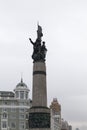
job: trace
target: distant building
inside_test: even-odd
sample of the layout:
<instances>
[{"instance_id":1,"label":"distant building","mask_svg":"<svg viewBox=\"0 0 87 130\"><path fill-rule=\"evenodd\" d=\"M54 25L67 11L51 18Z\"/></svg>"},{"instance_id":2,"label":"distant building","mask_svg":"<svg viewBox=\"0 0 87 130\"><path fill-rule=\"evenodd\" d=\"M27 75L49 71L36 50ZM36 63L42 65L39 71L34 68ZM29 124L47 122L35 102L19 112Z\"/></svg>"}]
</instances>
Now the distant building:
<instances>
[{"instance_id":1,"label":"distant building","mask_svg":"<svg viewBox=\"0 0 87 130\"><path fill-rule=\"evenodd\" d=\"M15 87L14 92L8 91L0 91L0 130L28 130L28 112L29 114L28 109L30 108L31 104L31 100L29 98L28 93L29 95L29 90L27 86L23 81L21 78L21 82L17 84L16 89Z\"/></svg>"},{"instance_id":2,"label":"distant building","mask_svg":"<svg viewBox=\"0 0 87 130\"><path fill-rule=\"evenodd\" d=\"M79 130L79 128L76 128L76 130Z\"/></svg>"},{"instance_id":3,"label":"distant building","mask_svg":"<svg viewBox=\"0 0 87 130\"><path fill-rule=\"evenodd\" d=\"M51 112L51 130L61 130L61 106L58 102L56 98L54 98L50 106Z\"/></svg>"},{"instance_id":4,"label":"distant building","mask_svg":"<svg viewBox=\"0 0 87 130\"><path fill-rule=\"evenodd\" d=\"M69 130L72 130L72 127L73 126L69 125Z\"/></svg>"},{"instance_id":5,"label":"distant building","mask_svg":"<svg viewBox=\"0 0 87 130\"><path fill-rule=\"evenodd\" d=\"M72 126L68 124L68 122L63 119L61 121L61 126L62 124L61 129L62 130L72 130Z\"/></svg>"}]
</instances>

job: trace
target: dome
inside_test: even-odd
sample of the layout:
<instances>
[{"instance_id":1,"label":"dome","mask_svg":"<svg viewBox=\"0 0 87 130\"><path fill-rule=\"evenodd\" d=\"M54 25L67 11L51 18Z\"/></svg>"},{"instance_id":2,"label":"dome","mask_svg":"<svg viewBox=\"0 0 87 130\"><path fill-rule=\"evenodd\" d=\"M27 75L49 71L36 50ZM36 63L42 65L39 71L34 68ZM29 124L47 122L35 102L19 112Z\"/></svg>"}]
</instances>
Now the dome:
<instances>
[{"instance_id":1,"label":"dome","mask_svg":"<svg viewBox=\"0 0 87 130\"><path fill-rule=\"evenodd\" d=\"M14 90L15 94L15 98L20 99L28 99L28 95L29 91L30 91L25 83L24 83L22 78L21 77L21 81L17 84L15 89Z\"/></svg>"},{"instance_id":2,"label":"dome","mask_svg":"<svg viewBox=\"0 0 87 130\"><path fill-rule=\"evenodd\" d=\"M63 120L62 118L62 129L67 129L68 126L68 122Z\"/></svg>"},{"instance_id":3,"label":"dome","mask_svg":"<svg viewBox=\"0 0 87 130\"><path fill-rule=\"evenodd\" d=\"M21 82L19 82L16 86L16 88L27 88L27 85L24 83L22 78L21 77Z\"/></svg>"}]
</instances>

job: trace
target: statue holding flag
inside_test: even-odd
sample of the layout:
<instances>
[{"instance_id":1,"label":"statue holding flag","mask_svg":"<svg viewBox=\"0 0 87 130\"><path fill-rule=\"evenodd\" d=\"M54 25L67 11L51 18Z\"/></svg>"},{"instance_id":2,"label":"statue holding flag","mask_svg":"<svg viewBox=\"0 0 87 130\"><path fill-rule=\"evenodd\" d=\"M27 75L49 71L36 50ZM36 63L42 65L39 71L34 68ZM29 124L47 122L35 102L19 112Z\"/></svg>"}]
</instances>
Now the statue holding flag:
<instances>
[{"instance_id":1,"label":"statue holding flag","mask_svg":"<svg viewBox=\"0 0 87 130\"><path fill-rule=\"evenodd\" d=\"M33 50L32 59L35 61L33 62L40 61L45 61L46 54L47 50L45 46L45 42L42 42L41 38L43 35L41 26L38 25L37 36L37 38L35 42L32 41L30 37L29 39L30 41L33 45Z\"/></svg>"},{"instance_id":2,"label":"statue holding flag","mask_svg":"<svg viewBox=\"0 0 87 130\"><path fill-rule=\"evenodd\" d=\"M43 35L41 26L38 25L37 36L38 39L41 40L41 38Z\"/></svg>"}]
</instances>

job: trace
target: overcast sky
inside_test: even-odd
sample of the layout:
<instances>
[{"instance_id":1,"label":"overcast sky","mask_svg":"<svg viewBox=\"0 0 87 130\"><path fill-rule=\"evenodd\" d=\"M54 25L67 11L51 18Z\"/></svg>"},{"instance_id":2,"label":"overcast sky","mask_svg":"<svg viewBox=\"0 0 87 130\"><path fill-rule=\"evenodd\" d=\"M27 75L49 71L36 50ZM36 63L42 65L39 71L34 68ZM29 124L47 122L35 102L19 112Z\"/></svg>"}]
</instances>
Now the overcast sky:
<instances>
[{"instance_id":1,"label":"overcast sky","mask_svg":"<svg viewBox=\"0 0 87 130\"><path fill-rule=\"evenodd\" d=\"M23 75L24 82L27 84L30 90L30 97L32 97L32 68L33 62L31 58L32 52L33 52L33 48L31 44L28 40L30 36L34 42L36 39L37 21L42 26L43 30L43 35L44 33L43 39L46 43L46 46L48 50L46 59L47 73L47 79L48 101L48 106L54 98L57 98L61 105L62 111L62 117L70 123L73 127L73 130L76 127L80 128L80 130L87 130L87 0L0 0L0 90L5 91L9 90L13 91L18 82L20 82L21 74Z\"/></svg>"}]
</instances>

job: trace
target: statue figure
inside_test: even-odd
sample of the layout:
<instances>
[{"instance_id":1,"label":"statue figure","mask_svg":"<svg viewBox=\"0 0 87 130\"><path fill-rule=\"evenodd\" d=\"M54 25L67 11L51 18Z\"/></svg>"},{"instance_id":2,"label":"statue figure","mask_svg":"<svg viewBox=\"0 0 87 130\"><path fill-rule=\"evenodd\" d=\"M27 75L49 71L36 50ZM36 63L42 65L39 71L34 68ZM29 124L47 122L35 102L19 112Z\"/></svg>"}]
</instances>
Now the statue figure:
<instances>
[{"instance_id":1,"label":"statue figure","mask_svg":"<svg viewBox=\"0 0 87 130\"><path fill-rule=\"evenodd\" d=\"M30 37L29 39L30 41L33 45L33 50L32 59L35 61L45 61L46 54L47 50L45 46L45 42L42 42L41 38L43 35L41 26L38 25L37 36L37 38L35 42L32 41ZM42 43L43 43L43 44L42 45Z\"/></svg>"},{"instance_id":2,"label":"statue figure","mask_svg":"<svg viewBox=\"0 0 87 130\"><path fill-rule=\"evenodd\" d=\"M38 23L38 26L37 35L37 39L41 40L41 38L43 35L41 25L40 27Z\"/></svg>"},{"instance_id":3,"label":"statue figure","mask_svg":"<svg viewBox=\"0 0 87 130\"><path fill-rule=\"evenodd\" d=\"M43 60L46 56L47 48L46 50L45 42L43 40L43 45L41 47L41 51L43 58Z\"/></svg>"}]
</instances>

